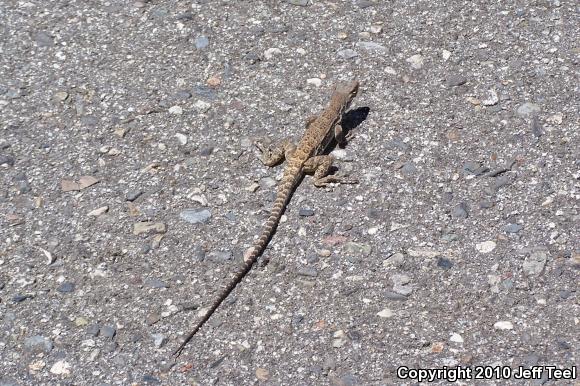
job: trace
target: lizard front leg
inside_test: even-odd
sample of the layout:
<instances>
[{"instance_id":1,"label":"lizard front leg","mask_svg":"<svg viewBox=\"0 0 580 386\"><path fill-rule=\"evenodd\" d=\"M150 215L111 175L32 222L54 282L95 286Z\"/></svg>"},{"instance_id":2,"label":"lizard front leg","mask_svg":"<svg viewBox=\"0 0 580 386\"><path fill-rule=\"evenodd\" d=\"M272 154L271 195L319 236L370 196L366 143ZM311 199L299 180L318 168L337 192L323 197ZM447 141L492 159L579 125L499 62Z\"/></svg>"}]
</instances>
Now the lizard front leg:
<instances>
[{"instance_id":1,"label":"lizard front leg","mask_svg":"<svg viewBox=\"0 0 580 386\"><path fill-rule=\"evenodd\" d=\"M358 181L346 178L345 176L328 175L333 162L333 157L330 155L321 155L317 156L313 156L306 161L303 166L303 171L306 173L314 173L314 185L317 187L323 187L330 183L336 182L337 183L353 184L358 182Z\"/></svg>"},{"instance_id":2,"label":"lizard front leg","mask_svg":"<svg viewBox=\"0 0 580 386\"><path fill-rule=\"evenodd\" d=\"M263 155L259 158L264 165L272 167L283 161L285 159L289 159L295 151L296 147L288 138L278 145L274 147L270 147L265 145L260 141L256 141L255 145Z\"/></svg>"}]
</instances>

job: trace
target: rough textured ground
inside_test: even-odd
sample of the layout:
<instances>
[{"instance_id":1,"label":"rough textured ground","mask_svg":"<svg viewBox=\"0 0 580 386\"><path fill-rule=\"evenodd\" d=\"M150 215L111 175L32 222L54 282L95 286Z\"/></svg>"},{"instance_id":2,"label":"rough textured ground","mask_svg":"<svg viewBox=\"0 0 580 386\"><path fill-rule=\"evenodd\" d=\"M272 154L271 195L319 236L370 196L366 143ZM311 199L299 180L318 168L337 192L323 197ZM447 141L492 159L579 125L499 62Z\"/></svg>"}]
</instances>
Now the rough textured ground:
<instances>
[{"instance_id":1,"label":"rough textured ground","mask_svg":"<svg viewBox=\"0 0 580 386\"><path fill-rule=\"evenodd\" d=\"M0 12L0 385L254 384L285 385L390 385L415 383L397 377L397 367L432 368L478 365L570 367L579 362L580 174L578 87L579 36L577 6L573 1L251 1L110 1L2 0ZM232 273L266 217L282 168L268 169L257 160L252 141L265 135L273 141L300 136L307 117L323 108L335 82L355 78L363 85L354 109L363 117L346 149L335 150L340 171L359 178L359 184L317 190L307 176L295 194L265 256L271 263L255 268L174 365L168 357ZM548 380L545 371L541 380L469 380L461 384L577 385L578 380Z\"/></svg>"}]
</instances>

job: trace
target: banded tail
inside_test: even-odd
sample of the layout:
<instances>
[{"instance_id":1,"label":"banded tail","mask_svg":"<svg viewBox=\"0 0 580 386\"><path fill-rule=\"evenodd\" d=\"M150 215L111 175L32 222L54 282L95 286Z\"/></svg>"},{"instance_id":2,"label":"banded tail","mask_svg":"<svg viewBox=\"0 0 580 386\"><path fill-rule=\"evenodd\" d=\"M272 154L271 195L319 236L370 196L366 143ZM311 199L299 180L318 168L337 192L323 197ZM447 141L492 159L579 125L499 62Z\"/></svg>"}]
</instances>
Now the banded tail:
<instances>
[{"instance_id":1,"label":"banded tail","mask_svg":"<svg viewBox=\"0 0 580 386\"><path fill-rule=\"evenodd\" d=\"M291 195L293 189L300 176L296 175L292 178L283 178L277 193L271 212L262 229L259 239L254 243L252 253L244 262L244 264L235 276L222 291L210 308L194 328L186 337L179 347L174 351L173 355L177 358L188 343L200 329L210 318L223 302L248 273L264 251L275 231L284 210L285 206ZM284 173L285 177L291 173Z\"/></svg>"}]
</instances>

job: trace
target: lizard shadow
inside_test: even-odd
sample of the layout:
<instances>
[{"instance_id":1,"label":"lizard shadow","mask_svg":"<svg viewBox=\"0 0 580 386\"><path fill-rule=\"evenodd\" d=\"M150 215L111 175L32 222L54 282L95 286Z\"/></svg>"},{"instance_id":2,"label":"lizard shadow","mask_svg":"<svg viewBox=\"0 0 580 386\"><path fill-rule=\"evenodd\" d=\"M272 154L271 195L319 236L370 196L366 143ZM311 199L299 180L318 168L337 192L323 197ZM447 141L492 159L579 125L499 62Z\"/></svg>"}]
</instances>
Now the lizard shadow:
<instances>
[{"instance_id":1,"label":"lizard shadow","mask_svg":"<svg viewBox=\"0 0 580 386\"><path fill-rule=\"evenodd\" d=\"M343 131L343 135L346 136L364 122L367 118L370 112L370 107L359 107L359 108L351 110L344 114L341 124ZM334 150L338 144L341 149L346 146L348 141L346 141L343 143L338 143L334 140L325 150L324 154L328 154Z\"/></svg>"}]
</instances>

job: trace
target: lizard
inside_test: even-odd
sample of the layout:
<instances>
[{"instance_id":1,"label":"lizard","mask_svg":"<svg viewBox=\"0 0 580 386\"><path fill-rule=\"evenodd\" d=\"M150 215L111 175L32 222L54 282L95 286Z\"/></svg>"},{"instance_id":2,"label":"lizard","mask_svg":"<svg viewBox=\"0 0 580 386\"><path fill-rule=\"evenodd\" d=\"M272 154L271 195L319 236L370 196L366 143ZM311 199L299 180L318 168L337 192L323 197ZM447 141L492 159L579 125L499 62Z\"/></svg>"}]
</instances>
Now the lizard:
<instances>
[{"instance_id":1,"label":"lizard","mask_svg":"<svg viewBox=\"0 0 580 386\"><path fill-rule=\"evenodd\" d=\"M179 356L187 344L208 320L239 283L243 280L266 248L276 229L290 197L305 173L313 174L315 187L323 187L330 183L356 183L356 181L329 174L333 161L332 155L323 153L334 139L341 145L346 141L341 122L353 99L357 95L359 88L359 82L354 80L336 86L326 108L317 116L313 116L308 119L304 133L296 146L288 139L272 150L267 148L259 142L254 143L262 155L261 160L264 165L272 167L278 164L285 159L287 164L277 190L276 196L269 215L263 226L258 238L244 258L244 262L238 272L222 291L203 316L174 352L175 359Z\"/></svg>"}]
</instances>

